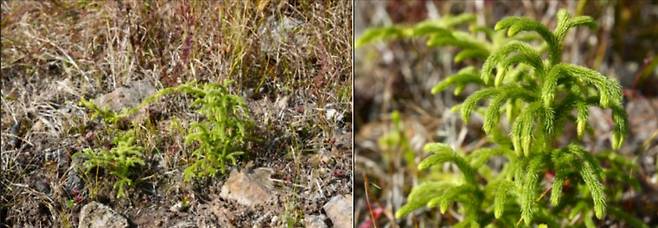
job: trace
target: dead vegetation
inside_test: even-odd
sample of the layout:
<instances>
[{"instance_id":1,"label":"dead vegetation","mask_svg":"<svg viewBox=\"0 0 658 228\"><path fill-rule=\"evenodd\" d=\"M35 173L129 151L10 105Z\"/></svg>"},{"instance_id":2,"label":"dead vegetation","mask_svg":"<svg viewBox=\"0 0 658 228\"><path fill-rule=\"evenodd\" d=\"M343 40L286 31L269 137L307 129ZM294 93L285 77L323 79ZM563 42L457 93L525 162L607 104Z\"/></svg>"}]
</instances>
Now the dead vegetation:
<instances>
[{"instance_id":1,"label":"dead vegetation","mask_svg":"<svg viewBox=\"0 0 658 228\"><path fill-rule=\"evenodd\" d=\"M351 193L351 5L340 1L292 1L282 0L240 1L2 1L2 38L2 119L0 224L6 226L76 226L81 206L92 201L104 203L137 225L173 226L184 225L301 225L305 216L325 213L321 207L334 196ZM250 170L260 167L270 168L275 200L267 205L249 207L218 197L226 175L187 184L182 181L182 170L190 163L191 147L182 142L189 121L200 119L189 107L190 96L170 95L143 110L129 124L136 124L136 135L144 148L145 165L136 177L135 187L128 190L126 199L116 199L111 183L102 172L86 174L80 172L81 160L71 157L85 148L107 148L112 140L100 121L91 118L87 110L79 105L80 99L117 100L126 108L144 98L141 92L110 93L114 91L153 91L145 87L165 88L193 80L201 82L220 82L225 79L235 80L230 88L245 99L255 123L255 139L248 143L247 156L238 163L241 170Z\"/></svg>"}]
</instances>

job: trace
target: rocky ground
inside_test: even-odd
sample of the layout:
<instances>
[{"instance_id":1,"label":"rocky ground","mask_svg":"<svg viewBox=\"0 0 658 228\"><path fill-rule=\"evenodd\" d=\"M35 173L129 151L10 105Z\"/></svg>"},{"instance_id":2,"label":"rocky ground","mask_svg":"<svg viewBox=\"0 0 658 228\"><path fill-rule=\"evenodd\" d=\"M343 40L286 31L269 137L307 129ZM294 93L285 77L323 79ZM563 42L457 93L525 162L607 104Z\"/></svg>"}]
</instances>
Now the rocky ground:
<instances>
[{"instance_id":1,"label":"rocky ground","mask_svg":"<svg viewBox=\"0 0 658 228\"><path fill-rule=\"evenodd\" d=\"M1 122L2 136L0 172L0 227L259 227L301 226L316 227L350 227L352 210L351 47L351 5L339 1L302 3L284 0L262 1L210 1L204 2L166 1L2 1L2 117ZM116 111L137 105L146 97L163 88L194 80L202 82L222 82L225 78L234 81L230 89L245 99L255 126L244 156L226 174L189 183L183 181L182 171L190 162L193 145L186 145L183 138L190 121L198 119L185 95L169 95L142 110L131 119L140 129L146 164L132 174L136 184L128 189L128 198L117 198L112 185L115 179L101 170L88 173L81 169L82 159L73 155L86 148L108 147L107 123L90 117L89 110L79 105L81 99L88 99Z\"/></svg>"}]
</instances>

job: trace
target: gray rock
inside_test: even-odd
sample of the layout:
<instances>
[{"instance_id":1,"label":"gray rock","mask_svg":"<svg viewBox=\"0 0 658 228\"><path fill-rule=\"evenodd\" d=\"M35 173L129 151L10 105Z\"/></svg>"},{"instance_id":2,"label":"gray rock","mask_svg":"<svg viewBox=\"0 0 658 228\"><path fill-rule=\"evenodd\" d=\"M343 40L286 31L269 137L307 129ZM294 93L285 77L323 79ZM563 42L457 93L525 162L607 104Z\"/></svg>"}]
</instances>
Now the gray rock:
<instances>
[{"instance_id":1,"label":"gray rock","mask_svg":"<svg viewBox=\"0 0 658 228\"><path fill-rule=\"evenodd\" d=\"M326 218L326 216L322 214L318 214L320 215L306 215L304 219L304 226L307 228L326 228L328 227L325 222Z\"/></svg>"},{"instance_id":2,"label":"gray rock","mask_svg":"<svg viewBox=\"0 0 658 228\"><path fill-rule=\"evenodd\" d=\"M331 220L334 228L348 228L352 227L353 209L352 200L353 196L350 194L344 196L340 195L335 196L326 203L323 208L327 215Z\"/></svg>"},{"instance_id":3,"label":"gray rock","mask_svg":"<svg viewBox=\"0 0 658 228\"><path fill-rule=\"evenodd\" d=\"M231 173L229 177L222 187L220 195L222 198L236 201L240 204L247 206L254 206L263 204L273 199L271 179L270 181L268 173L271 174L271 170L263 169L257 169L255 173L251 174L234 170Z\"/></svg>"},{"instance_id":4,"label":"gray rock","mask_svg":"<svg viewBox=\"0 0 658 228\"><path fill-rule=\"evenodd\" d=\"M173 212L179 212L184 211L182 210L186 207L184 206L182 201L180 201L178 202L168 209Z\"/></svg>"},{"instance_id":5,"label":"gray rock","mask_svg":"<svg viewBox=\"0 0 658 228\"><path fill-rule=\"evenodd\" d=\"M137 81L130 82L128 86L124 87L120 87L109 93L95 99L94 101L99 107L104 108L108 108L112 111L117 112L121 111L123 109L133 107L139 104L143 99L152 94L156 91L155 87L149 82L145 80Z\"/></svg>"},{"instance_id":6,"label":"gray rock","mask_svg":"<svg viewBox=\"0 0 658 228\"><path fill-rule=\"evenodd\" d=\"M80 213L79 228L96 228L94 227L103 228L125 228L129 226L128 221L126 218L120 215L110 208L104 205L97 202L91 202L83 207Z\"/></svg>"}]
</instances>

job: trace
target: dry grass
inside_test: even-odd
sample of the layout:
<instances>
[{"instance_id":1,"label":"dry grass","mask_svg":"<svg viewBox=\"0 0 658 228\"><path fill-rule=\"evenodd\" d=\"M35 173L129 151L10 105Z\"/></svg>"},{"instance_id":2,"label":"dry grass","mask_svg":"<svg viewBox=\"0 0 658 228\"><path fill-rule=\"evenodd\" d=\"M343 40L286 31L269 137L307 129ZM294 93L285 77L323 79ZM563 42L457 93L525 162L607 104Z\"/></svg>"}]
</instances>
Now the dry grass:
<instances>
[{"instance_id":1,"label":"dry grass","mask_svg":"<svg viewBox=\"0 0 658 228\"><path fill-rule=\"evenodd\" d=\"M194 118L184 96L171 96L149 108L149 112L159 114L156 120L141 125L149 165L140 178L141 185L133 191L129 200L116 202L102 174L81 176L85 185L78 194L70 192L71 174L77 169L69 157L83 148L101 146L109 139L98 122L90 119L77 102L82 98L93 98L138 80L146 80L161 88L192 80L215 82L230 79L236 81L232 89L246 98L258 127L257 131L262 139L250 146L249 164L276 168L275 178L281 179L282 200L300 194L294 207L301 214L317 213L332 194L351 192L351 142L339 148L333 142L350 133L351 99L351 5L340 1L298 1L276 0L244 1L56 1L2 1L2 38L2 140L0 206L0 224L12 226L66 226L75 224L80 206L91 200L98 200L109 204L129 217L140 217L139 210L133 207L147 202L167 208L181 199L191 198L190 215L182 219L190 219L196 208L208 198L223 177L194 186L179 183L180 172L187 162L189 149L182 144L181 132L171 128L171 119L176 118L183 122ZM314 165L299 161L316 155L322 151L328 151L329 161ZM319 187L325 188L324 197L310 199L308 192L318 191ZM250 216L240 216L234 223L250 225ZM346 175L334 175L335 170L342 170ZM253 217L259 213L244 212Z\"/></svg>"}]
</instances>

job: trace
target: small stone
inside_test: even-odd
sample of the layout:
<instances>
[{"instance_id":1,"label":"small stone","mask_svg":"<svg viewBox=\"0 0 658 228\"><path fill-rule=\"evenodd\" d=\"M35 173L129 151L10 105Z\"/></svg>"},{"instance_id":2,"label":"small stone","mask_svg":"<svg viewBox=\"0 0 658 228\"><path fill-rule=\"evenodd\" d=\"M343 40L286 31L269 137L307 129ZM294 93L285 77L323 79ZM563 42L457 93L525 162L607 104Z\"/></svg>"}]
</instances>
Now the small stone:
<instances>
[{"instance_id":1,"label":"small stone","mask_svg":"<svg viewBox=\"0 0 658 228\"><path fill-rule=\"evenodd\" d=\"M79 226L81 228L124 228L128 227L128 220L124 217L120 215L110 208L104 205L97 202L91 202L83 207L80 213L80 217Z\"/></svg>"},{"instance_id":2,"label":"small stone","mask_svg":"<svg viewBox=\"0 0 658 228\"><path fill-rule=\"evenodd\" d=\"M109 93L95 99L94 101L99 107L103 108L107 108L114 112L118 112L123 109L133 107L139 104L145 98L155 92L155 87L147 81L143 80L131 82L127 87L120 87Z\"/></svg>"},{"instance_id":3,"label":"small stone","mask_svg":"<svg viewBox=\"0 0 658 228\"><path fill-rule=\"evenodd\" d=\"M329 120L333 120L338 117L338 112L337 110L332 108L333 109L327 109L325 114L325 118Z\"/></svg>"},{"instance_id":4,"label":"small stone","mask_svg":"<svg viewBox=\"0 0 658 228\"><path fill-rule=\"evenodd\" d=\"M220 195L222 198L236 201L240 204L247 206L254 206L266 203L272 199L273 195L270 188L271 184L267 184L268 181L263 174L263 169L258 169L261 171L254 175L250 175L243 172L238 172L237 170L233 170L226 182L222 187Z\"/></svg>"},{"instance_id":5,"label":"small stone","mask_svg":"<svg viewBox=\"0 0 658 228\"><path fill-rule=\"evenodd\" d=\"M318 215L306 215L304 219L304 226L308 228L326 228L328 227L325 222L326 218L327 217L322 214Z\"/></svg>"},{"instance_id":6,"label":"small stone","mask_svg":"<svg viewBox=\"0 0 658 228\"><path fill-rule=\"evenodd\" d=\"M323 208L327 215L331 219L334 228L348 228L352 227L352 219L353 207L352 202L353 196L350 194L344 196L340 195L335 196L326 203Z\"/></svg>"},{"instance_id":7,"label":"small stone","mask_svg":"<svg viewBox=\"0 0 658 228\"><path fill-rule=\"evenodd\" d=\"M184 207L183 208L183 203L179 201L180 202L178 202L168 209L173 212L178 212L182 211Z\"/></svg>"},{"instance_id":8,"label":"small stone","mask_svg":"<svg viewBox=\"0 0 658 228\"><path fill-rule=\"evenodd\" d=\"M270 190L273 188L273 184L271 180L271 177L274 172L271 168L259 167L261 168L254 168L252 172L248 174L251 179L257 183L260 183L266 189Z\"/></svg>"}]
</instances>

